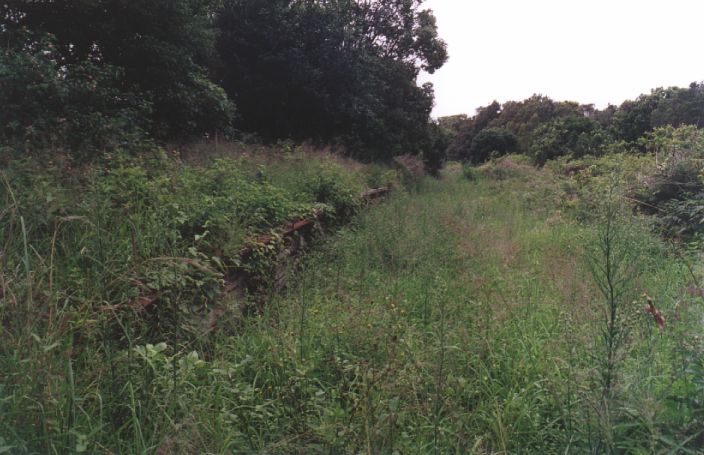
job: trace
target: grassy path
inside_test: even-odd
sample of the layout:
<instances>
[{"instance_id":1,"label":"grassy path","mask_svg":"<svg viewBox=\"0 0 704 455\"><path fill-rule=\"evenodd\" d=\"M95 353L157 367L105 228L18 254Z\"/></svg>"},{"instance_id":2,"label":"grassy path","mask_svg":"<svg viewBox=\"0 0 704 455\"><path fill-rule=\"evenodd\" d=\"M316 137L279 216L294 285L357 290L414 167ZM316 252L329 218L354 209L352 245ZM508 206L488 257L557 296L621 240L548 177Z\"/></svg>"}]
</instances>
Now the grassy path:
<instances>
[{"instance_id":1,"label":"grassy path","mask_svg":"<svg viewBox=\"0 0 704 455\"><path fill-rule=\"evenodd\" d=\"M135 345L87 352L96 370L85 375L78 361L66 356L51 363L66 368L54 377L37 377L35 394L0 402L0 452L6 441L24 440L58 454L67 452L184 454L201 453L325 454L690 453L701 451L704 422L704 351L700 335L700 301L684 292L690 284L687 267L645 225L622 210L606 232L598 212L579 221L561 212L560 184L550 173L526 167L509 179L495 173L470 182L458 175L423 182L415 192L395 194L386 202L366 210L310 254L286 291L272 296L261 314L222 316L218 334L183 347L168 338L157 344ZM643 309L646 292L668 320L661 332ZM37 401L30 413L19 405L42 393L58 398L48 410ZM603 290L614 284L615 310L611 314ZM54 357L52 344L41 352L47 362ZM17 453L37 453L28 445ZM27 425L12 425L26 416Z\"/></svg>"},{"instance_id":2,"label":"grassy path","mask_svg":"<svg viewBox=\"0 0 704 455\"><path fill-rule=\"evenodd\" d=\"M213 434L222 449L244 444L256 450L285 453L566 453L651 450L669 445L662 440L664 430L687 433L692 415L672 415L661 388L678 380L671 356L686 330L682 323L662 336L633 300L643 291L654 297L664 311L672 312L687 281L686 270L637 222L627 225L629 247L640 254L635 278L626 286L619 317L625 334L617 358L618 388L607 398L602 395L604 303L586 259L600 235L599 229L567 220L554 207L554 185L544 176L530 174L525 178L471 183L454 177L425 183L417 193L400 195L363 215L310 258L295 287L275 299L258 323L249 325L241 335L222 345L218 356L242 366L237 376L252 386L251 405L233 420L232 431ZM679 318L687 318L686 308L679 308Z\"/></svg>"}]
</instances>

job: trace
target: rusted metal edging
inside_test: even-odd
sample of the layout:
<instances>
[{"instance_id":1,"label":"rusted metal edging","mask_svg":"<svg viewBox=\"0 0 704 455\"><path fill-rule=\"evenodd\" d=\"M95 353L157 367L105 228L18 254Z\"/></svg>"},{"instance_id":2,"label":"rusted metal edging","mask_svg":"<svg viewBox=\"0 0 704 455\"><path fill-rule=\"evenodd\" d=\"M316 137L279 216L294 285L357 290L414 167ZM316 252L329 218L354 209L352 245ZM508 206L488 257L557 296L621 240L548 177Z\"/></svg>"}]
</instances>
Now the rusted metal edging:
<instances>
[{"instance_id":1,"label":"rusted metal edging","mask_svg":"<svg viewBox=\"0 0 704 455\"><path fill-rule=\"evenodd\" d=\"M289 237L298 232L311 227L320 220L319 213L315 212L312 218L304 218L288 223L279 229L280 235L284 237ZM386 186L381 188L369 189L360 194L361 199L367 202L372 202L383 198L390 193L391 189ZM276 237L269 235L262 235L257 237L250 243L267 245L273 241ZM245 257L252 252L253 246L249 245L240 250L238 257Z\"/></svg>"},{"instance_id":2,"label":"rusted metal edging","mask_svg":"<svg viewBox=\"0 0 704 455\"><path fill-rule=\"evenodd\" d=\"M290 222L276 230L274 234L266 235L259 235L249 240L234 258L222 258L225 268L223 291L228 294L244 293L246 288L250 285L251 276L247 269L247 262L251 260L257 249L269 245L275 241L282 240L286 243L282 256L282 263L287 258L294 257L304 244L305 233L313 229L315 225L321 223L321 212L314 211L312 218L304 218ZM383 187L364 191L360 195L362 200L369 203L376 202L384 198L391 192L391 188ZM149 290L132 303L141 309L147 309L159 300L158 292L154 290ZM274 277L275 287L279 288L278 277ZM209 314L208 321L212 319ZM218 311L217 308L210 311Z\"/></svg>"}]
</instances>

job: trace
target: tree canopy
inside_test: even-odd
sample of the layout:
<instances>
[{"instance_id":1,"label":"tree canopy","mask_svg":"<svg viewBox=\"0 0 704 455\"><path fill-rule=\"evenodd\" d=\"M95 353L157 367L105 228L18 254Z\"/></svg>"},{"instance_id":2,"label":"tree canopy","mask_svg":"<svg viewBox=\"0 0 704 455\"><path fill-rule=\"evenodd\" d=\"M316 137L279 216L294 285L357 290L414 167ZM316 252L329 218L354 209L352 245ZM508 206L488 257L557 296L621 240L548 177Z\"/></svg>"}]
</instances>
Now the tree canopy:
<instances>
[{"instance_id":1,"label":"tree canopy","mask_svg":"<svg viewBox=\"0 0 704 455\"><path fill-rule=\"evenodd\" d=\"M421 69L431 72L440 67L447 58L445 44L438 38L435 20L430 11L420 10L420 0L358 1L343 0L322 2L297 0L293 1L226 0L216 20L220 34L217 47L221 58L223 85L241 112L241 129L262 133L268 139L287 137L325 141L338 139L364 157L387 155L413 147L419 140L419 132L426 134L434 93L429 86L418 87L416 77Z\"/></svg>"},{"instance_id":2,"label":"tree canopy","mask_svg":"<svg viewBox=\"0 0 704 455\"><path fill-rule=\"evenodd\" d=\"M240 131L254 133L266 140L291 139L343 144L357 156L366 159L384 159L399 153L424 153L423 147L433 142L429 118L433 102L432 85L417 85L419 71L435 72L448 59L445 43L439 38L433 12L422 8L422 0L151 0L140 2L124 0L42 0L33 2L11 1L0 6L0 36L3 40L2 70L13 84L32 86L31 81L19 82L27 78L27 65L40 65L42 74L61 90L80 78L85 86L95 85L102 98L93 105L88 100L83 107L109 121L128 107L140 129L158 139L187 139L219 131ZM52 119L67 117L73 98L67 95L53 104L66 107L47 110ZM35 90L29 104L41 105L48 94ZM0 85L0 99L12 98L10 82ZM83 76L88 67L102 76ZM20 129L5 128L6 134Z\"/></svg>"},{"instance_id":3,"label":"tree canopy","mask_svg":"<svg viewBox=\"0 0 704 455\"><path fill-rule=\"evenodd\" d=\"M230 122L234 110L222 89L210 79L208 69L214 55L215 30L210 19L217 4L214 0L152 0L141 2L122 0L55 0L57 1L13 2L4 5L2 11L4 34L12 49L21 52L29 47L41 46L46 43L44 37L50 36L56 68L66 73L77 65L89 63L104 68L116 68L121 76L112 82L116 89L134 93L149 103L152 108L148 120L155 136L172 138L194 135L224 127Z\"/></svg>"},{"instance_id":4,"label":"tree canopy","mask_svg":"<svg viewBox=\"0 0 704 455\"><path fill-rule=\"evenodd\" d=\"M610 105L603 109L597 109L591 104L583 105L567 101L555 101L543 95L534 95L522 101L510 101L500 104L495 101L486 106L478 108L474 117L455 116L444 118L443 123L457 132L448 148L450 156L465 161L480 162L490 157L484 147L492 148L491 143L499 144L498 131L510 132L516 139L515 151L528 154L539 164L560 156L600 155L606 151L608 144L618 142L633 150L642 150L642 137L655 129L666 125L677 126L687 125L704 126L704 83L693 82L688 88L671 87L666 89L658 88L633 100L626 100L619 106Z\"/></svg>"}]
</instances>

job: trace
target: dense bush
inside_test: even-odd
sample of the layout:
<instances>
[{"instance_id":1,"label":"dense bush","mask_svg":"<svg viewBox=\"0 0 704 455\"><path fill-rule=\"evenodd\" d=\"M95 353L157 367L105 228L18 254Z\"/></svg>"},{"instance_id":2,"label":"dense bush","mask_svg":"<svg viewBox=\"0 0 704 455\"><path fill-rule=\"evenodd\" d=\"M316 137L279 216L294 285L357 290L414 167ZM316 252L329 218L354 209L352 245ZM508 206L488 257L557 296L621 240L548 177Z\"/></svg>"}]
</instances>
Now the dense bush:
<instances>
[{"instance_id":1,"label":"dense bush","mask_svg":"<svg viewBox=\"0 0 704 455\"><path fill-rule=\"evenodd\" d=\"M685 88L674 87L653 89L650 94L644 94L633 100L627 100L618 107L613 114L609 127L615 138L634 143L639 140L642 136L656 128L669 125L675 127L686 125L704 126L704 84L693 82L689 87Z\"/></svg>"},{"instance_id":2,"label":"dense bush","mask_svg":"<svg viewBox=\"0 0 704 455\"><path fill-rule=\"evenodd\" d=\"M524 179L531 176L537 171L528 158L523 155L514 154L501 156L490 160L475 169L478 174L489 179L498 181L514 179L517 180Z\"/></svg>"},{"instance_id":3,"label":"dense bush","mask_svg":"<svg viewBox=\"0 0 704 455\"><path fill-rule=\"evenodd\" d=\"M82 2L10 2L0 6L0 34L5 44L3 48L19 53L32 49L31 55L50 53L54 68L46 68L59 80L73 77L74 68L89 65L95 66L114 75L113 79L96 81L97 87L125 99L135 98L149 104L152 108L144 114L147 121L133 122L160 139L183 139L217 131L230 125L234 109L223 91L209 76L209 67L213 65L215 31L211 19L216 1L164 0L145 2L116 2L105 0L91 0ZM87 98L89 108L100 111L100 102ZM107 115L103 121L109 123L113 119ZM52 35L51 43L43 38ZM71 110L71 100L65 100Z\"/></svg>"},{"instance_id":4,"label":"dense bush","mask_svg":"<svg viewBox=\"0 0 704 455\"><path fill-rule=\"evenodd\" d=\"M492 103L486 106L478 108L475 115L470 118L458 116L450 120L452 128L455 132L452 142L448 145L448 156L452 159L464 161L468 161L469 150L476 135L489 126L491 122L498 118L501 113L501 106L497 101L493 101Z\"/></svg>"},{"instance_id":5,"label":"dense bush","mask_svg":"<svg viewBox=\"0 0 704 455\"><path fill-rule=\"evenodd\" d=\"M429 123L427 130L427 137L422 147L422 158L427 172L434 176L438 176L448 157L447 151L450 141L451 134L437 123Z\"/></svg>"},{"instance_id":6,"label":"dense bush","mask_svg":"<svg viewBox=\"0 0 704 455\"><path fill-rule=\"evenodd\" d=\"M599 124L595 121L583 116L570 116L557 118L541 125L534 131L528 153L537 164L543 165L546 161L565 155L577 158L587 155L598 155L602 153L602 148L607 139Z\"/></svg>"},{"instance_id":7,"label":"dense bush","mask_svg":"<svg viewBox=\"0 0 704 455\"><path fill-rule=\"evenodd\" d=\"M51 273L51 293L70 302L97 304L95 299L106 299L117 305L127 305L146 294L159 299L159 333L180 328L184 319L175 317L191 311L201 311L217 297L222 284L223 260L238 261L240 252L248 240L299 218L312 216L314 211L332 217L351 215L360 205L364 179L362 171L351 173L333 161L317 159L307 160L305 172L298 174L288 188L271 182L264 167L254 169L243 159L218 159L206 167L181 166L163 153L137 159L119 155L83 177L80 182L71 181L61 174L62 168L50 173L32 159L13 161L2 171L0 185L0 237L3 241L3 264L14 279L16 273L27 278L21 266L24 262L23 244L30 248L42 259L33 278L41 280L44 273Z\"/></svg>"},{"instance_id":8,"label":"dense bush","mask_svg":"<svg viewBox=\"0 0 704 455\"><path fill-rule=\"evenodd\" d=\"M244 130L257 132L267 139L292 138L296 140L312 139L323 142L341 142L354 156L365 160L388 159L398 154L424 152L420 145L426 139L433 94L429 85L418 86L417 77L420 68L431 72L443 65L447 57L444 42L438 38L434 16L421 8L422 0L384 2L380 1L360 2L262 2L243 0L227 0L216 16L216 23L220 32L217 47L222 63L221 69L223 85L242 113L238 126Z\"/></svg>"},{"instance_id":9,"label":"dense bush","mask_svg":"<svg viewBox=\"0 0 704 455\"><path fill-rule=\"evenodd\" d=\"M516 136L509 131L498 128L487 128L480 131L473 139L467 157L470 162L475 163L483 163L491 157L497 157L515 151L518 145Z\"/></svg>"},{"instance_id":10,"label":"dense bush","mask_svg":"<svg viewBox=\"0 0 704 455\"><path fill-rule=\"evenodd\" d=\"M640 142L654 153L658 162L657 171L645 179L643 187L636 192L636 197L646 203L640 208L647 212L654 212L661 215L664 227L669 234L678 236L700 232L703 226L702 202L704 198L704 181L702 175L704 168L704 131L693 126L674 128L670 126L655 129Z\"/></svg>"},{"instance_id":11,"label":"dense bush","mask_svg":"<svg viewBox=\"0 0 704 455\"><path fill-rule=\"evenodd\" d=\"M4 106L0 112L0 141L17 148L23 153L61 152L83 157L102 151L117 149L136 149L146 144L151 104L141 99L138 95L120 89L121 69L110 66L99 66L91 62L83 62L59 65L60 57L56 51L55 41L48 35L27 35L27 45L21 49L0 49L0 105Z\"/></svg>"},{"instance_id":12,"label":"dense bush","mask_svg":"<svg viewBox=\"0 0 704 455\"><path fill-rule=\"evenodd\" d=\"M461 171L463 178L467 179L469 181L476 181L478 178L478 171L473 166L466 164L465 163L462 167L462 171Z\"/></svg>"},{"instance_id":13,"label":"dense bush","mask_svg":"<svg viewBox=\"0 0 704 455\"><path fill-rule=\"evenodd\" d=\"M471 154L475 139L485 141L481 131L500 129L508 131L514 135L517 143L513 151L529 154L536 164L543 165L548 161L564 156L578 159L586 155L597 155L627 151L645 152L648 148L646 136L656 128L666 126L676 127L687 125L703 126L704 85L694 82L687 88L658 88L633 100L627 100L619 106L610 105L600 110L595 108L593 104L580 105L569 101L558 102L541 95L535 95L522 101L510 101L500 104L495 101L478 109L473 117L451 116L440 120L451 134L452 140L448 148L450 158L462 160L479 161ZM492 146L480 147L476 144L474 150L480 149L483 153L473 153L484 159L485 151Z\"/></svg>"}]
</instances>

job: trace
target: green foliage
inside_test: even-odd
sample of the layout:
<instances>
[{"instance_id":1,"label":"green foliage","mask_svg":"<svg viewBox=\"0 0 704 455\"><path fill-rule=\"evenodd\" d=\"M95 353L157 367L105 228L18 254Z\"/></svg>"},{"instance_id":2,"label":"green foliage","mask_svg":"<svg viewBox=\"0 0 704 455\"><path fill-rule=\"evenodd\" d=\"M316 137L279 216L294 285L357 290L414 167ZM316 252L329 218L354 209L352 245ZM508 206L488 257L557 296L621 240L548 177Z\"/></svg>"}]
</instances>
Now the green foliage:
<instances>
[{"instance_id":1,"label":"green foliage","mask_svg":"<svg viewBox=\"0 0 704 455\"><path fill-rule=\"evenodd\" d=\"M590 118L599 116L592 105L579 105L573 102L558 102L541 95L535 95L520 102L510 101L501 105L495 101L488 106L477 109L477 114L466 121L449 147L450 156L460 159L472 159L471 150L474 139L486 128L504 130L514 135L517 143L511 147L513 151L528 153L535 142L544 139L545 143L538 148L558 148L564 146L566 141L573 143L572 148L578 147L580 154L599 148L606 139L602 133L593 136L588 134L577 140L580 133L590 133L599 129L596 121ZM556 150L550 150L553 157L561 155Z\"/></svg>"},{"instance_id":2,"label":"green foliage","mask_svg":"<svg viewBox=\"0 0 704 455\"><path fill-rule=\"evenodd\" d=\"M163 450L172 453L192 453L201 449L191 437L247 419L249 423L235 431L239 436L214 439L212 449L226 452L257 444L264 434L281 434L282 428L271 417L280 410L279 421L291 414L272 405L259 406L260 392L244 377L233 380L243 367L247 378L255 371L246 366L259 351L253 351L240 365L208 362L215 344L203 335L217 325L225 312L234 320L241 317L247 302L234 302L222 292L225 275L235 266L251 275L263 287L271 284L284 241L271 229L314 212L348 216L361 204L359 193L366 171L358 164L352 172L332 157L299 156L298 151L285 166L279 160L265 165L243 159L219 159L204 167L187 166L161 153L136 158L118 153L76 182L57 169L50 170L30 159L12 161L0 172L0 327L4 342L0 348L0 405L2 446L13 453L113 451L123 453ZM301 392L283 387L290 403L303 391L314 396L320 390L315 381L301 377ZM225 403L211 420L199 420L198 413L207 414L211 398ZM275 240L266 244L248 240L264 232ZM239 257L243 248L252 244L249 257ZM292 173L287 168L300 161L303 165Z\"/></svg>"},{"instance_id":3,"label":"green foliage","mask_svg":"<svg viewBox=\"0 0 704 455\"><path fill-rule=\"evenodd\" d=\"M295 191L287 190L255 175L243 160L219 159L204 169L187 166L180 168L168 157L158 154L147 160L116 158L107 169L93 171L80 186L70 185L55 173L47 173L31 161L13 161L11 166L3 171L0 198L6 208L0 214L4 219L0 231L8 251L3 260L8 269L21 274L23 240L51 263L50 276L52 295L74 302L90 302L97 294L117 305L129 305L145 295L157 297L158 326L152 335L181 330L190 313L201 313L220 297L225 258L237 262L246 239L318 211L334 216L350 216L361 205L358 177L352 177L337 164L309 161L309 168L295 184ZM24 227L24 239L17 237L21 219Z\"/></svg>"},{"instance_id":4,"label":"green foliage","mask_svg":"<svg viewBox=\"0 0 704 455\"><path fill-rule=\"evenodd\" d=\"M476 169L472 166L468 164L464 164L462 167L462 176L466 179L470 181L476 181L478 178L478 173Z\"/></svg>"},{"instance_id":5,"label":"green foliage","mask_svg":"<svg viewBox=\"0 0 704 455\"><path fill-rule=\"evenodd\" d=\"M595 213L601 213L604 201L610 199L610 191L615 187L619 189L619 194L633 203L634 193L642 187L644 177L656 167L653 157L638 153L631 153L626 150L614 148L611 152L598 157L588 155L576 160L566 156L546 163L545 168L559 176L559 190L557 194L558 199L555 203L565 212L582 221L592 220Z\"/></svg>"},{"instance_id":6,"label":"green foliage","mask_svg":"<svg viewBox=\"0 0 704 455\"><path fill-rule=\"evenodd\" d=\"M658 164L656 171L645 179L643 186L635 191L636 197L645 203L642 209L647 212L658 212L662 219L664 229L667 234L680 237L697 233L702 227L701 194L704 190L704 183L702 179L704 152L704 133L693 125L676 128L669 126L656 129L641 140L642 146L654 153Z\"/></svg>"},{"instance_id":7,"label":"green foliage","mask_svg":"<svg viewBox=\"0 0 704 455\"><path fill-rule=\"evenodd\" d=\"M658 127L669 125L676 127L684 125L691 125L704 126L704 120L701 113L704 108L704 88L701 84L693 83L687 88L670 87L666 89L660 88L652 90L650 94L639 96L636 100L624 102L614 113L611 124L611 128L615 137L630 142L635 142L642 136Z\"/></svg>"},{"instance_id":8,"label":"green foliage","mask_svg":"<svg viewBox=\"0 0 704 455\"><path fill-rule=\"evenodd\" d=\"M438 176L447 159L447 152L450 142L450 134L438 124L433 122L427 126L427 140L422 146L422 157L426 171L433 176Z\"/></svg>"},{"instance_id":9,"label":"green foliage","mask_svg":"<svg viewBox=\"0 0 704 455\"><path fill-rule=\"evenodd\" d=\"M151 105L116 87L121 77L121 71L114 67L97 65L89 61L62 65L61 71L56 67L60 57L57 51L55 41L47 36L26 34L25 38L26 44L21 49L5 48L0 52L0 103L3 107L0 117L0 141L17 148L15 155L33 153L72 154L77 157L91 156L97 150L112 150L116 148L138 151L149 144L144 130L148 129L148 117Z\"/></svg>"},{"instance_id":10,"label":"green foliage","mask_svg":"<svg viewBox=\"0 0 704 455\"><path fill-rule=\"evenodd\" d=\"M361 190L346 170L341 167L330 164L323 164L316 166L312 166L304 172L300 179L299 190L304 200L309 201L330 215L346 218L353 214L359 207L361 203L360 194Z\"/></svg>"},{"instance_id":11,"label":"green foliage","mask_svg":"<svg viewBox=\"0 0 704 455\"><path fill-rule=\"evenodd\" d=\"M417 85L419 71L433 72L447 60L446 44L439 38L433 12L422 9L423 0L312 2L308 1L210 0L158 0L145 3L105 0L88 0L79 2L10 2L0 6L0 36L4 43L0 61L0 101L7 107L0 118L0 138L22 147L21 153L49 150L79 158L98 157L128 148L139 151L147 139L182 142L200 138L251 134L267 140L290 140L342 145L351 155L369 161L387 161L400 154L422 155L432 173L437 173L444 159L446 141L429 119L434 99L431 84Z\"/></svg>"},{"instance_id":12,"label":"green foliage","mask_svg":"<svg viewBox=\"0 0 704 455\"><path fill-rule=\"evenodd\" d=\"M302 268L288 271L290 287L278 293L267 287L265 302L243 317L244 298L211 294L223 276L215 252L236 230L268 230L260 208L273 219L324 205L345 204L365 177L334 164L287 152L271 163L224 159L199 169L158 156L140 163L116 156L107 171L94 172L79 193L58 175L30 172L32 164L16 162L2 173L0 236L3 240L0 309L4 342L0 346L0 434L12 453L56 452L271 453L475 453L656 452L697 450L702 420L701 386L702 352L698 298L682 293L692 276L680 258L628 210L620 210L612 226L629 235L610 236L608 252L603 247L604 229L595 224L597 210L578 221L553 204L565 183L549 168L535 169L521 156L502 157L479 168L482 178L470 183L460 175L420 181L414 193L397 192L385 203L366 210L307 257ZM620 258L619 252L631 254L639 273L619 300L614 325L620 329L608 401L602 400L605 352L602 284L624 277L600 273L597 265ZM253 273L271 274L270 260L279 253L282 241L255 247ZM601 187L620 158L587 158L581 162ZM647 292L668 320L664 331L632 301L636 293ZM159 298L149 310L136 310L150 286ZM602 252L595 264L596 282L591 275L586 249ZM202 325L214 318L219 330L204 336Z\"/></svg>"},{"instance_id":13,"label":"green foliage","mask_svg":"<svg viewBox=\"0 0 704 455\"><path fill-rule=\"evenodd\" d=\"M516 150L517 145L517 137L508 131L498 128L484 128L473 139L467 157L468 160L473 163L482 163L486 161L490 158L501 156Z\"/></svg>"},{"instance_id":14,"label":"green foliage","mask_svg":"<svg viewBox=\"0 0 704 455\"><path fill-rule=\"evenodd\" d=\"M612 129L616 138L629 142L635 141L651 129L650 116L656 106L657 98L646 95L642 95L635 100L627 100L617 109L612 118Z\"/></svg>"},{"instance_id":15,"label":"green foliage","mask_svg":"<svg viewBox=\"0 0 704 455\"><path fill-rule=\"evenodd\" d=\"M460 131L463 125L467 122L468 118L466 114L457 114L459 115L446 116L438 118L438 125L448 132L450 136L454 139Z\"/></svg>"},{"instance_id":16,"label":"green foliage","mask_svg":"<svg viewBox=\"0 0 704 455\"><path fill-rule=\"evenodd\" d=\"M490 105L477 109L476 115L468 119L457 116L444 119L446 127L457 130L448 149L448 154L455 159L473 159L471 150L474 139L485 129L501 129L510 131L517 139L516 151L528 154L539 166L562 156L580 158L586 155L600 155L606 153L620 153L627 150L642 152L651 148L649 136L653 129L664 126L702 125L702 108L704 104L704 91L701 84L693 83L687 88L653 89L649 95L642 95L635 100L627 100L618 107L611 105L602 110L595 109L594 105L579 105L573 102L556 102L542 95L535 95L521 102L509 101L501 105L495 101Z\"/></svg>"},{"instance_id":17,"label":"green foliage","mask_svg":"<svg viewBox=\"0 0 704 455\"><path fill-rule=\"evenodd\" d=\"M489 126L504 128L512 132L517 136L521 151L527 152L535 130L542 125L558 118L580 116L591 109L590 106L581 106L576 103L567 101L555 101L545 96L536 94L520 102L509 101L503 104L501 115Z\"/></svg>"},{"instance_id":18,"label":"green foliage","mask_svg":"<svg viewBox=\"0 0 704 455\"><path fill-rule=\"evenodd\" d=\"M601 220L596 237L589 253L590 269L594 280L601 294L602 311L604 315L603 323L596 338L595 357L598 363L595 381L599 393L594 399L601 422L595 426L602 432L596 447L596 452L614 453L616 448L613 431L614 408L618 398L618 386L621 378L623 358L628 355L632 317L629 313L629 304L634 301L633 282L640 272L640 252L629 222L621 218L621 214L625 212L626 205L614 192L616 188L610 187L609 196L601 205Z\"/></svg>"},{"instance_id":19,"label":"green foliage","mask_svg":"<svg viewBox=\"0 0 704 455\"><path fill-rule=\"evenodd\" d=\"M394 188L398 183L399 178L398 171L393 170L389 170L384 166L377 164L368 165L368 168L366 182L366 186L373 189L385 187L388 188Z\"/></svg>"},{"instance_id":20,"label":"green foliage","mask_svg":"<svg viewBox=\"0 0 704 455\"><path fill-rule=\"evenodd\" d=\"M340 141L356 156L365 160L386 159L401 153L420 153L418 143L428 143L429 151L434 147L427 128L433 98L431 86L418 87L416 80L420 68L432 72L443 64L447 57L444 44L437 36L437 28L432 13L420 9L422 2L418 0L355 2L331 2L231 0L225 2L217 17L219 31L218 50L223 62L224 86L242 114L239 126L246 131L255 131L268 139L292 138L297 140Z\"/></svg>"},{"instance_id":21,"label":"green foliage","mask_svg":"<svg viewBox=\"0 0 704 455\"><path fill-rule=\"evenodd\" d=\"M651 126L655 128L669 125L673 126L692 125L699 127L704 127L704 119L701 114L704 110L704 83L693 82L686 88L672 87L665 89L659 88L653 91L651 96L656 96L658 99L657 107L651 112Z\"/></svg>"},{"instance_id":22,"label":"green foliage","mask_svg":"<svg viewBox=\"0 0 704 455\"><path fill-rule=\"evenodd\" d=\"M532 163L524 155L504 155L506 156L494 157L482 165L476 168L480 175L487 177L490 179L500 181L510 179L524 179L534 174L536 169Z\"/></svg>"},{"instance_id":23,"label":"green foliage","mask_svg":"<svg viewBox=\"0 0 704 455\"><path fill-rule=\"evenodd\" d=\"M448 149L448 154L451 158L464 161L468 160L469 153L474 137L490 124L494 120L501 114L501 106L497 101L493 101L490 105L478 108L475 116L468 119L466 117L457 119L454 127L457 132L453 140Z\"/></svg>"},{"instance_id":24,"label":"green foliage","mask_svg":"<svg viewBox=\"0 0 704 455\"><path fill-rule=\"evenodd\" d=\"M560 117L543 124L534 131L528 153L537 164L542 165L549 160L565 155L575 158L579 158L585 155L597 155L601 154L603 144L606 140L606 136L597 122L583 116L575 116L571 117Z\"/></svg>"},{"instance_id":25,"label":"green foliage","mask_svg":"<svg viewBox=\"0 0 704 455\"><path fill-rule=\"evenodd\" d=\"M187 138L224 129L229 126L234 110L223 90L209 79L207 67L211 66L215 35L211 20L217 1L163 0L147 2L115 2L104 0L90 0L82 2L14 2L1 6L0 15L3 25L1 33L10 47L20 53L33 48L33 55L51 53L53 78L63 83L63 73L71 79L77 70L89 64L113 75L113 79L90 80L91 92L97 88L109 91L112 97L123 100L140 99L151 107L146 117L151 121L144 127L160 138ZM100 113L100 103L89 97L87 105ZM53 43L42 39L45 33L54 37ZM113 119L109 116L103 122L108 123ZM132 119L133 124L145 123ZM70 101L66 108L73 108Z\"/></svg>"}]
</instances>

